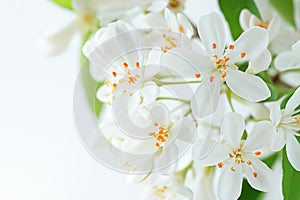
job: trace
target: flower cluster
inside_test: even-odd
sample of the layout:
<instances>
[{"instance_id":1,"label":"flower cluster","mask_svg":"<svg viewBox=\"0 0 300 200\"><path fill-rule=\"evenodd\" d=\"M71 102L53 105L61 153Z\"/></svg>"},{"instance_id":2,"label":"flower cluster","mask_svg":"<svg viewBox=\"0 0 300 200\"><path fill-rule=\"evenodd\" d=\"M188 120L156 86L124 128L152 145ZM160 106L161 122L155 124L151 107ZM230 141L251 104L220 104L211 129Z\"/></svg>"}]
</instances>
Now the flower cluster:
<instances>
[{"instance_id":1,"label":"flower cluster","mask_svg":"<svg viewBox=\"0 0 300 200\"><path fill-rule=\"evenodd\" d=\"M78 13L79 26L82 32L89 33L82 49L83 53L88 60L88 74L92 82L96 83L91 90L95 90L92 96L95 102L101 105L102 111L96 113L101 135L105 136L106 142L100 142L106 149L105 143L115 157L115 162L106 163L111 167L120 171L134 174L129 176L137 182L144 184L146 191L143 199L237 199L242 195L244 190L267 192L266 198L279 199L289 194L278 193L284 187L284 176L275 176L275 164L282 161L282 171L290 170L300 171L300 87L300 24L300 5L295 0L294 29L285 19L281 13L266 2L257 2L256 9L247 6L239 11L238 25L241 29L236 39L228 39L228 32L226 24L220 14L215 12L200 16L196 27L182 12L185 1L180 0L134 1L125 2L116 0L105 3L101 1L85 1L73 0L73 9ZM219 3L233 33L232 23ZM59 46L58 50L62 50L68 42L64 40ZM283 182L282 188L275 188L276 182ZM72 24L72 30L77 30Z\"/></svg>"}]
</instances>

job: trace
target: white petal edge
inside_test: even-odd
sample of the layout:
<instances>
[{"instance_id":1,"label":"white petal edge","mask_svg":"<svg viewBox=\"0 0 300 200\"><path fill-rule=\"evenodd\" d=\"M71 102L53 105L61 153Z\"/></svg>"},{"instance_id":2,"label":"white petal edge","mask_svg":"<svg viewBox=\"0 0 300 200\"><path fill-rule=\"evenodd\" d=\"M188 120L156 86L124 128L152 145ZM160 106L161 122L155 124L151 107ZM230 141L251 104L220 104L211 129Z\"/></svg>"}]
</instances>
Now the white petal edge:
<instances>
[{"instance_id":1,"label":"white petal edge","mask_svg":"<svg viewBox=\"0 0 300 200\"><path fill-rule=\"evenodd\" d=\"M197 117L198 118L202 118L211 115L217 108L220 96L220 83L217 79L217 77L213 83L209 82L202 82L197 89L194 94L191 100L190 105L193 115Z\"/></svg>"},{"instance_id":2,"label":"white petal edge","mask_svg":"<svg viewBox=\"0 0 300 200\"><path fill-rule=\"evenodd\" d=\"M277 132L273 135L272 140L270 144L270 150L273 151L279 151L283 148L286 143L285 134L285 130L283 128L279 128Z\"/></svg>"},{"instance_id":3,"label":"white petal edge","mask_svg":"<svg viewBox=\"0 0 300 200\"><path fill-rule=\"evenodd\" d=\"M243 30L247 30L249 28L249 24L250 16L252 15L250 11L246 9L243 9L240 14L239 17L239 22Z\"/></svg>"},{"instance_id":4,"label":"white petal edge","mask_svg":"<svg viewBox=\"0 0 300 200\"><path fill-rule=\"evenodd\" d=\"M300 87L296 89L296 90L290 98L287 103L285 108L286 112L293 112L295 108L300 105Z\"/></svg>"},{"instance_id":5,"label":"white petal edge","mask_svg":"<svg viewBox=\"0 0 300 200\"><path fill-rule=\"evenodd\" d=\"M272 137L276 131L274 126L273 126L271 122L267 121L260 121L255 124L252 130L248 136L244 144L243 149L243 150L248 151L254 151L262 148L270 142Z\"/></svg>"},{"instance_id":6,"label":"white petal edge","mask_svg":"<svg viewBox=\"0 0 300 200\"><path fill-rule=\"evenodd\" d=\"M260 78L256 76L245 73L241 71L235 70L227 70L227 75L225 78L226 82L228 86L234 93L243 98L251 102L258 102L267 99L271 94L265 82Z\"/></svg>"},{"instance_id":7,"label":"white petal edge","mask_svg":"<svg viewBox=\"0 0 300 200\"><path fill-rule=\"evenodd\" d=\"M265 71L269 66L271 62L272 58L272 56L270 52L267 49L261 53L256 55L250 60L248 69L247 69L246 73L256 74L260 72Z\"/></svg>"},{"instance_id":8,"label":"white petal edge","mask_svg":"<svg viewBox=\"0 0 300 200\"><path fill-rule=\"evenodd\" d=\"M222 200L233 200L238 199L238 198L241 194L243 178L243 175L240 168L241 167L237 167L235 172L229 169L229 165L228 167L224 168L220 175L217 188L217 193L218 197Z\"/></svg>"},{"instance_id":9,"label":"white petal edge","mask_svg":"<svg viewBox=\"0 0 300 200\"><path fill-rule=\"evenodd\" d=\"M286 144L286 148L287 156L292 166L298 171L300 171L300 161L299 156L300 158L300 145L295 137L293 133L287 133L286 136L287 137L286 140L287 140Z\"/></svg>"},{"instance_id":10,"label":"white petal edge","mask_svg":"<svg viewBox=\"0 0 300 200\"><path fill-rule=\"evenodd\" d=\"M242 115L232 112L225 115L223 124L221 128L221 133L223 136L227 144L231 145L231 147L236 148L238 148L240 144L241 137L245 129L245 123Z\"/></svg>"},{"instance_id":11,"label":"white petal edge","mask_svg":"<svg viewBox=\"0 0 300 200\"><path fill-rule=\"evenodd\" d=\"M229 49L224 55L231 59L228 62L228 64L232 64L238 62L244 62L252 58L259 53L263 52L267 47L268 43L268 32L264 29L256 26L247 30L240 35L240 37L231 45L234 45L234 49L232 50ZM242 57L240 54L244 52L246 56Z\"/></svg>"},{"instance_id":12,"label":"white petal edge","mask_svg":"<svg viewBox=\"0 0 300 200\"><path fill-rule=\"evenodd\" d=\"M200 19L197 27L199 35L204 45L207 52L211 57L215 55L221 56L225 47L225 37L226 33L224 23L221 18L221 17L218 13L214 12L210 13L210 14L202 16ZM212 46L214 42L216 44L216 48L214 49L213 50Z\"/></svg>"},{"instance_id":13,"label":"white petal edge","mask_svg":"<svg viewBox=\"0 0 300 200\"><path fill-rule=\"evenodd\" d=\"M260 160L254 157L248 158L247 157L244 159L249 160L252 162L252 165L250 166L247 165L245 168L245 175L249 184L250 184L254 189L266 192L271 189L273 182L274 176L272 170L264 163ZM257 177L255 178L253 174L255 172L257 173Z\"/></svg>"},{"instance_id":14,"label":"white petal edge","mask_svg":"<svg viewBox=\"0 0 300 200\"><path fill-rule=\"evenodd\" d=\"M203 158L199 158L201 157L200 154L201 152L203 147L205 147L204 140L198 140L193 144L192 155L193 159L198 165L202 167L213 166L217 165L220 161L221 162L228 157L228 153L231 151L223 144L219 143L217 143L211 152L205 157Z\"/></svg>"},{"instance_id":15,"label":"white petal edge","mask_svg":"<svg viewBox=\"0 0 300 200\"><path fill-rule=\"evenodd\" d=\"M278 126L281 120L282 115L281 112L280 106L280 102L276 102L278 103L273 104L270 109L270 119L271 121L274 125L276 127Z\"/></svg>"}]
</instances>

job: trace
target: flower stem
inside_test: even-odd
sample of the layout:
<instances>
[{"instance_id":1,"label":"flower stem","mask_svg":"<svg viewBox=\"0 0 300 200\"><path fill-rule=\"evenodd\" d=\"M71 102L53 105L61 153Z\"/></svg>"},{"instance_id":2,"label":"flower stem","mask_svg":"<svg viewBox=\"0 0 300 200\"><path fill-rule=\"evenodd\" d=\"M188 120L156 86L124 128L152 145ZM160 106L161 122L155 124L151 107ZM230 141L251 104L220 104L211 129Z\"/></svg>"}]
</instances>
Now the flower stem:
<instances>
[{"instance_id":1,"label":"flower stem","mask_svg":"<svg viewBox=\"0 0 300 200\"><path fill-rule=\"evenodd\" d=\"M155 100L168 100L179 101L185 104L189 104L189 102L191 101L182 99L171 97L159 97Z\"/></svg>"}]
</instances>

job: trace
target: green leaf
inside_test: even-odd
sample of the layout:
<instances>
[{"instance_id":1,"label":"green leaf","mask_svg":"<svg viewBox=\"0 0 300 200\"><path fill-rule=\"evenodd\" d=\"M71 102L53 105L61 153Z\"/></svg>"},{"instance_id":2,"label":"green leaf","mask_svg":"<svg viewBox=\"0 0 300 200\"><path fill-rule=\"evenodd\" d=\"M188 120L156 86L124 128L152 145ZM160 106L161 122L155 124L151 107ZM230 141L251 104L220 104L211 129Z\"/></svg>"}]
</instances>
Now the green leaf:
<instances>
[{"instance_id":1,"label":"green leaf","mask_svg":"<svg viewBox=\"0 0 300 200\"><path fill-rule=\"evenodd\" d=\"M104 103L99 101L96 97L96 92L103 84L102 82L98 82L93 79L90 74L89 65L89 63L86 57L81 53L81 71L83 84L85 89L87 98L90 105L97 118L99 117L102 110L104 106ZM82 45L87 41L92 33L93 32L87 32L83 37L83 41Z\"/></svg>"},{"instance_id":2,"label":"green leaf","mask_svg":"<svg viewBox=\"0 0 300 200\"><path fill-rule=\"evenodd\" d=\"M271 96L267 99L262 102L267 102L274 101L278 100L285 95L290 92L290 89L284 88L279 86L274 83L273 82L271 78L268 74L267 71L265 71L258 74L257 75L265 81L271 93Z\"/></svg>"},{"instance_id":3,"label":"green leaf","mask_svg":"<svg viewBox=\"0 0 300 200\"><path fill-rule=\"evenodd\" d=\"M295 27L296 26L295 24L294 15L293 0L270 0L271 5L275 8L282 17L290 24Z\"/></svg>"},{"instance_id":4,"label":"green leaf","mask_svg":"<svg viewBox=\"0 0 300 200\"><path fill-rule=\"evenodd\" d=\"M296 88L292 88L287 94L286 92L287 95L283 100L281 103L280 107L282 108L280 109L284 109L285 108L288 101L292 95L293 95L297 88L295 87Z\"/></svg>"},{"instance_id":5,"label":"green leaf","mask_svg":"<svg viewBox=\"0 0 300 200\"><path fill-rule=\"evenodd\" d=\"M259 18L261 18L260 14L258 10L254 1L252 0L218 0L220 8L224 15L229 25L232 36L234 40L238 38L243 31L239 23L239 17L240 13L244 8L248 9L248 10Z\"/></svg>"},{"instance_id":6,"label":"green leaf","mask_svg":"<svg viewBox=\"0 0 300 200\"><path fill-rule=\"evenodd\" d=\"M243 180L242 191L241 196L237 199L242 200L247 200L251 199L256 200L261 199L264 193L260 192L261 191L256 190L251 187L246 179Z\"/></svg>"},{"instance_id":7,"label":"green leaf","mask_svg":"<svg viewBox=\"0 0 300 200\"><path fill-rule=\"evenodd\" d=\"M283 170L283 178L282 183L283 193L284 199L291 200L299 200L300 198L299 181L300 183L300 172L296 171L290 164L286 154L286 150L284 147L283 152L282 164Z\"/></svg>"},{"instance_id":8,"label":"green leaf","mask_svg":"<svg viewBox=\"0 0 300 200\"><path fill-rule=\"evenodd\" d=\"M73 10L72 4L72 0L52 0L50 1L64 8L69 10Z\"/></svg>"}]
</instances>

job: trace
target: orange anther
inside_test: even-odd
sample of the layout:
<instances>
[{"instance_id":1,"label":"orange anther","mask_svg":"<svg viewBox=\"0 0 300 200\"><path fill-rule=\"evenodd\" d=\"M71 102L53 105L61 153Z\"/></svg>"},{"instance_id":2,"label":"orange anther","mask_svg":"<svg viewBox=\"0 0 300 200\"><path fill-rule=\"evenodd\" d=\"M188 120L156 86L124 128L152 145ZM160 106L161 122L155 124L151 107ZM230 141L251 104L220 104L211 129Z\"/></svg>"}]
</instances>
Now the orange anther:
<instances>
[{"instance_id":1,"label":"orange anther","mask_svg":"<svg viewBox=\"0 0 300 200\"><path fill-rule=\"evenodd\" d=\"M155 132L151 132L150 134L149 132L149 136L154 136L155 134Z\"/></svg>"},{"instance_id":2,"label":"orange anther","mask_svg":"<svg viewBox=\"0 0 300 200\"><path fill-rule=\"evenodd\" d=\"M210 76L210 82L213 82L215 77L214 76Z\"/></svg>"},{"instance_id":3,"label":"orange anther","mask_svg":"<svg viewBox=\"0 0 300 200\"><path fill-rule=\"evenodd\" d=\"M125 62L124 61L123 65L126 69L128 66L129 65Z\"/></svg>"},{"instance_id":4,"label":"orange anther","mask_svg":"<svg viewBox=\"0 0 300 200\"><path fill-rule=\"evenodd\" d=\"M158 143L154 144L157 146L155 147L160 147L160 144Z\"/></svg>"},{"instance_id":5,"label":"orange anther","mask_svg":"<svg viewBox=\"0 0 300 200\"><path fill-rule=\"evenodd\" d=\"M257 172L253 172L253 177L256 178L258 177L258 173Z\"/></svg>"},{"instance_id":6,"label":"orange anther","mask_svg":"<svg viewBox=\"0 0 300 200\"><path fill-rule=\"evenodd\" d=\"M229 49L232 50L234 49L234 45L229 45Z\"/></svg>"},{"instance_id":7,"label":"orange anther","mask_svg":"<svg viewBox=\"0 0 300 200\"><path fill-rule=\"evenodd\" d=\"M260 156L262 154L260 153L262 152L259 151L255 152L256 157L257 156Z\"/></svg>"},{"instance_id":8,"label":"orange anther","mask_svg":"<svg viewBox=\"0 0 300 200\"><path fill-rule=\"evenodd\" d=\"M112 74L115 78L117 75L117 73L113 71Z\"/></svg>"},{"instance_id":9,"label":"orange anther","mask_svg":"<svg viewBox=\"0 0 300 200\"><path fill-rule=\"evenodd\" d=\"M249 159L247 162L248 165L252 165L252 163Z\"/></svg>"},{"instance_id":10,"label":"orange anther","mask_svg":"<svg viewBox=\"0 0 300 200\"><path fill-rule=\"evenodd\" d=\"M155 121L154 126L158 126L158 123L156 122Z\"/></svg>"},{"instance_id":11,"label":"orange anther","mask_svg":"<svg viewBox=\"0 0 300 200\"><path fill-rule=\"evenodd\" d=\"M212 49L216 49L217 47L216 43L212 43Z\"/></svg>"},{"instance_id":12,"label":"orange anther","mask_svg":"<svg viewBox=\"0 0 300 200\"><path fill-rule=\"evenodd\" d=\"M225 71L224 71L222 75L221 74L221 78L225 78L227 74Z\"/></svg>"},{"instance_id":13,"label":"orange anther","mask_svg":"<svg viewBox=\"0 0 300 200\"><path fill-rule=\"evenodd\" d=\"M135 65L138 69L140 67L140 63L138 62L136 62Z\"/></svg>"},{"instance_id":14,"label":"orange anther","mask_svg":"<svg viewBox=\"0 0 300 200\"><path fill-rule=\"evenodd\" d=\"M201 74L200 73L196 73L195 76L196 78L200 78L201 76Z\"/></svg>"},{"instance_id":15,"label":"orange anther","mask_svg":"<svg viewBox=\"0 0 300 200\"><path fill-rule=\"evenodd\" d=\"M236 171L234 167L231 167L231 171L235 172Z\"/></svg>"},{"instance_id":16,"label":"orange anther","mask_svg":"<svg viewBox=\"0 0 300 200\"><path fill-rule=\"evenodd\" d=\"M244 53L243 51L240 56L242 57L240 58L244 58L246 55L245 51Z\"/></svg>"},{"instance_id":17,"label":"orange anther","mask_svg":"<svg viewBox=\"0 0 300 200\"><path fill-rule=\"evenodd\" d=\"M223 167L223 163L221 162L219 162L218 165L219 168L222 168Z\"/></svg>"},{"instance_id":18,"label":"orange anther","mask_svg":"<svg viewBox=\"0 0 300 200\"><path fill-rule=\"evenodd\" d=\"M179 31L180 33L184 33L185 31L183 26L181 24L179 27Z\"/></svg>"}]
</instances>

